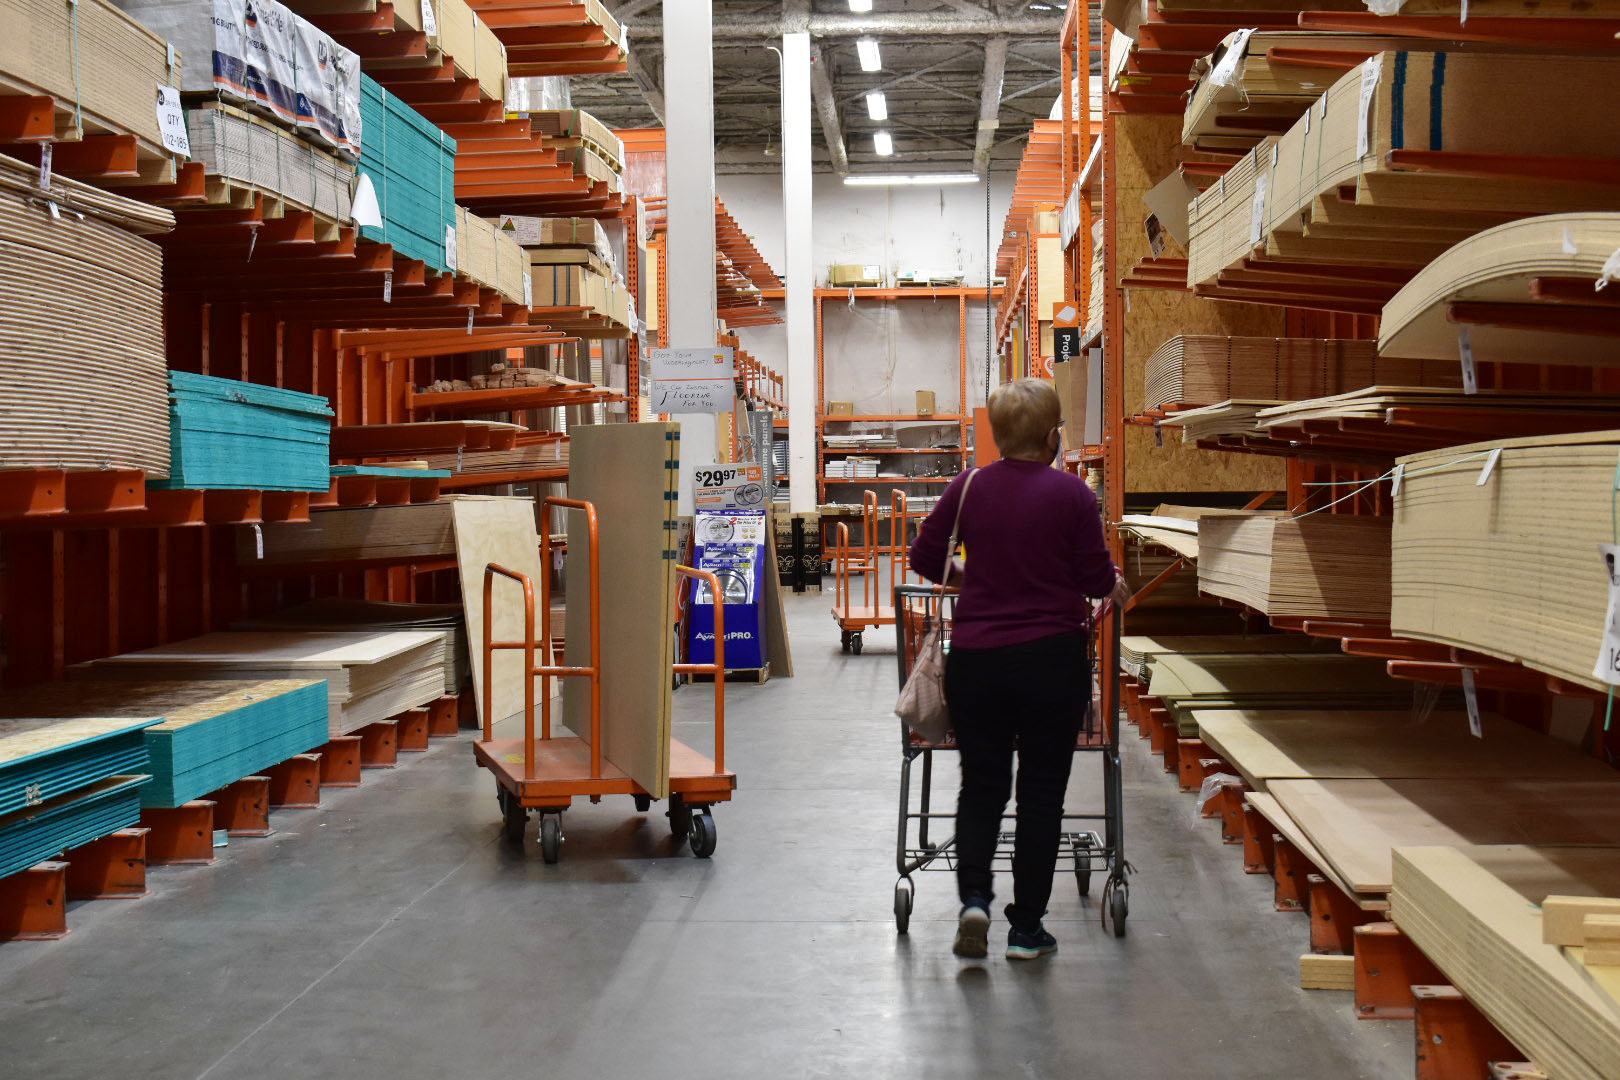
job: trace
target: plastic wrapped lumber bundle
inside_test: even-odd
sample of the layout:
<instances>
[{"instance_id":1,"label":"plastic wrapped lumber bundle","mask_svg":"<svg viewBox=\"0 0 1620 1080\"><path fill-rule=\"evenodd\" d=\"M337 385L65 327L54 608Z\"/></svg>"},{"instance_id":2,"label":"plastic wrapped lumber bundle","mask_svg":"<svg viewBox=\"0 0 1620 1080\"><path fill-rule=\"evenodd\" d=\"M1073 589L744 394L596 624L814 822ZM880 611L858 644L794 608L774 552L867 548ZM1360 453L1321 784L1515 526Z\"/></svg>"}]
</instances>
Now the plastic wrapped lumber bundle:
<instances>
[{"instance_id":1,"label":"plastic wrapped lumber bundle","mask_svg":"<svg viewBox=\"0 0 1620 1080\"><path fill-rule=\"evenodd\" d=\"M205 795L328 741L326 687L318 681L301 680L233 681L229 680L143 681L135 679L110 681L83 679L38 685L9 693L0 708L10 714L61 718L57 724L105 723L78 718L108 716L125 718L122 723L143 725L141 769L153 777L140 793L143 806L173 807Z\"/></svg>"},{"instance_id":2,"label":"plastic wrapped lumber bundle","mask_svg":"<svg viewBox=\"0 0 1620 1080\"><path fill-rule=\"evenodd\" d=\"M214 101L186 111L187 127L192 158L206 167L211 203L230 203L230 194L238 188L249 187L296 208L307 210L338 224L351 221L351 203L356 171L354 166L255 116Z\"/></svg>"},{"instance_id":3,"label":"plastic wrapped lumber bundle","mask_svg":"<svg viewBox=\"0 0 1620 1080\"><path fill-rule=\"evenodd\" d=\"M1266 615L1383 622L1389 617L1390 531L1389 519L1346 515L1313 514L1293 519L1268 515L1210 517L1199 522L1198 586L1201 592L1232 599Z\"/></svg>"},{"instance_id":4,"label":"plastic wrapped lumber bundle","mask_svg":"<svg viewBox=\"0 0 1620 1080\"><path fill-rule=\"evenodd\" d=\"M323 145L330 146L352 157L361 153L360 58L276 0L117 0L121 8L176 46L187 59L181 90L209 93L260 112Z\"/></svg>"},{"instance_id":5,"label":"plastic wrapped lumber bundle","mask_svg":"<svg viewBox=\"0 0 1620 1080\"><path fill-rule=\"evenodd\" d=\"M1460 370L1454 355L1445 361L1380 360L1373 342L1335 339L1230 337L1214 335L1179 335L1168 340L1148 359L1145 370L1146 408L1181 403L1206 404L1235 398L1288 400L1321 397L1379 384L1409 386L1461 386Z\"/></svg>"},{"instance_id":6,"label":"plastic wrapped lumber bundle","mask_svg":"<svg viewBox=\"0 0 1620 1080\"><path fill-rule=\"evenodd\" d=\"M436 271L450 269L447 250L456 228L454 189L456 141L369 77L362 76L362 105L368 137L359 164L360 171L372 180L384 225L361 227L362 238L392 245L401 255L422 261Z\"/></svg>"},{"instance_id":7,"label":"plastic wrapped lumber bundle","mask_svg":"<svg viewBox=\"0 0 1620 1080\"><path fill-rule=\"evenodd\" d=\"M251 489L324 492L330 488L329 450L332 410L324 397L233 380L176 371L170 373L172 469L169 479L156 486L195 489Z\"/></svg>"},{"instance_id":8,"label":"plastic wrapped lumber bundle","mask_svg":"<svg viewBox=\"0 0 1620 1080\"><path fill-rule=\"evenodd\" d=\"M0 877L4 877L132 825L140 819L140 789L150 778L142 774L112 776L20 810L0 815Z\"/></svg>"},{"instance_id":9,"label":"plastic wrapped lumber bundle","mask_svg":"<svg viewBox=\"0 0 1620 1080\"><path fill-rule=\"evenodd\" d=\"M162 259L159 247L137 233L172 229L173 214L53 175L49 191L39 189L37 169L0 155L0 369L0 469L141 469L158 478L167 475L170 461L167 374L162 322Z\"/></svg>"}]
</instances>

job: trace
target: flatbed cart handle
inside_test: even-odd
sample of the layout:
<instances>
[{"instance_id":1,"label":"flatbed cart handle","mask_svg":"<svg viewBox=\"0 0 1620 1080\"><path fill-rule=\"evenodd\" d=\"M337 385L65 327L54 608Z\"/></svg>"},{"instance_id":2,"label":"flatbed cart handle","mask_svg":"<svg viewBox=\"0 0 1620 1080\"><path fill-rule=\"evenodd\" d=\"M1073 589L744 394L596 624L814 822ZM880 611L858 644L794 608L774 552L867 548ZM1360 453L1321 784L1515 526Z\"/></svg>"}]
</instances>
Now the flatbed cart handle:
<instances>
[{"instance_id":1,"label":"flatbed cart handle","mask_svg":"<svg viewBox=\"0 0 1620 1080\"><path fill-rule=\"evenodd\" d=\"M677 564L675 572L684 577L707 586L714 611L714 662L707 664L677 663L672 666L676 674L712 674L715 681L715 739L714 762L716 775L724 772L725 665L724 599L718 578L714 573Z\"/></svg>"}]
</instances>

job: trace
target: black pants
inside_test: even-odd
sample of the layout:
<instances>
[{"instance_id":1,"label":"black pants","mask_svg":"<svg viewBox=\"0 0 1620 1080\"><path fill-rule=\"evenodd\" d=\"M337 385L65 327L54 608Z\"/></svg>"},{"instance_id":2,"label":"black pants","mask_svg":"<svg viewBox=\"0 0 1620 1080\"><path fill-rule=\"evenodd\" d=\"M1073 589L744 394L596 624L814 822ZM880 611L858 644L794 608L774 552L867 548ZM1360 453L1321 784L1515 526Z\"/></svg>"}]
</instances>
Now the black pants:
<instances>
[{"instance_id":1,"label":"black pants","mask_svg":"<svg viewBox=\"0 0 1620 1080\"><path fill-rule=\"evenodd\" d=\"M1016 843L1013 862L1014 900L1005 913L1014 929L1031 930L1038 926L1050 897L1061 830L1064 797L1074 755L1076 739L1090 701L1089 639L1079 632L1051 636L1012 646L979 650L952 648L947 657L946 685L949 708L960 751L962 777L957 814L958 887L962 901L988 903L993 897L991 865L1006 805L1013 788L1013 755L1017 753Z\"/></svg>"}]
</instances>

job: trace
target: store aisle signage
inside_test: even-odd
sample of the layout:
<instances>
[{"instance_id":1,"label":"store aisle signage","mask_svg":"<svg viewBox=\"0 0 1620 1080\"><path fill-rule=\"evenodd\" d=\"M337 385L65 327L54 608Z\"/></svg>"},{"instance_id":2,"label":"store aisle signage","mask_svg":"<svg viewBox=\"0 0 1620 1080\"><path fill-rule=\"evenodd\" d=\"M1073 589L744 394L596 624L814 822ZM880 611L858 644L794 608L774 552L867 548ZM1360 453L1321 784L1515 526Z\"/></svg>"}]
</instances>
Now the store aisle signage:
<instances>
[{"instance_id":1,"label":"store aisle signage","mask_svg":"<svg viewBox=\"0 0 1620 1080\"><path fill-rule=\"evenodd\" d=\"M647 350L652 382L650 398L653 411L664 414L729 413L733 408L735 397L734 351L731 347L698 349L684 348L663 348Z\"/></svg>"},{"instance_id":2,"label":"store aisle signage","mask_svg":"<svg viewBox=\"0 0 1620 1080\"><path fill-rule=\"evenodd\" d=\"M724 510L729 508L752 509L764 509L767 497L764 481L764 471L761 466L745 464L710 464L685 466L693 493L694 506L699 513Z\"/></svg>"}]
</instances>

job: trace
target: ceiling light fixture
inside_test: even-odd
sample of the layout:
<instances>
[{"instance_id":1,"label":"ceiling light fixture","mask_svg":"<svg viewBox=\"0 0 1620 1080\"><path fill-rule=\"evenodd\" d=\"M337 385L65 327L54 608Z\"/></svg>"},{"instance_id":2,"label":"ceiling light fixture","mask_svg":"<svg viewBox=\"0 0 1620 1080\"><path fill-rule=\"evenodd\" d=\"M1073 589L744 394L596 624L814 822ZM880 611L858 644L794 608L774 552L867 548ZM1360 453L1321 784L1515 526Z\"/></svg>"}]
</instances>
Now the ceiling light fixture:
<instances>
[{"instance_id":1,"label":"ceiling light fixture","mask_svg":"<svg viewBox=\"0 0 1620 1080\"><path fill-rule=\"evenodd\" d=\"M874 38L857 38L856 47L861 67L863 71L871 72L881 70L882 62L878 43Z\"/></svg>"},{"instance_id":2,"label":"ceiling light fixture","mask_svg":"<svg viewBox=\"0 0 1620 1080\"><path fill-rule=\"evenodd\" d=\"M893 152L893 144L891 134L885 130L879 130L873 135L875 153L879 156L891 156Z\"/></svg>"},{"instance_id":3,"label":"ceiling light fixture","mask_svg":"<svg viewBox=\"0 0 1620 1080\"><path fill-rule=\"evenodd\" d=\"M910 185L926 186L980 182L981 178L976 174L964 173L962 174L924 174L912 175L896 174L874 175L869 174L846 176L843 181L846 186Z\"/></svg>"},{"instance_id":4,"label":"ceiling light fixture","mask_svg":"<svg viewBox=\"0 0 1620 1080\"><path fill-rule=\"evenodd\" d=\"M865 95L870 120L883 121L888 118L886 95L882 92L872 92Z\"/></svg>"},{"instance_id":5,"label":"ceiling light fixture","mask_svg":"<svg viewBox=\"0 0 1620 1080\"><path fill-rule=\"evenodd\" d=\"M849 11L856 13L867 13L873 11L873 0L849 0Z\"/></svg>"}]
</instances>

